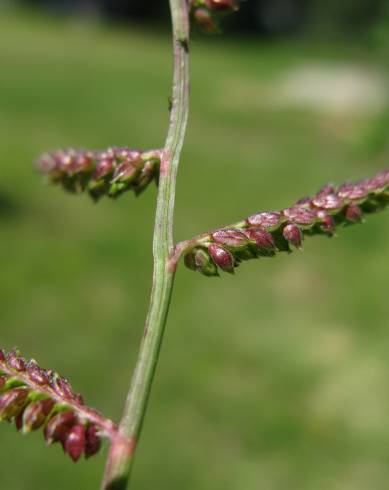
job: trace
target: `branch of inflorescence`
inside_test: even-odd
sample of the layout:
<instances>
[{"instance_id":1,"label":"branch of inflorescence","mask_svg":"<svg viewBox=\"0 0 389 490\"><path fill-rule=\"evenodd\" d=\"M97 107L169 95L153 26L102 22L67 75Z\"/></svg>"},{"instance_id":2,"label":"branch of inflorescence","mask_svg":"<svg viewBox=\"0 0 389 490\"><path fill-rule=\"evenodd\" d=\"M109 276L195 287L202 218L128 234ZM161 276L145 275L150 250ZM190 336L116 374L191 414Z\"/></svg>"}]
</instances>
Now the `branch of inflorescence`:
<instances>
[{"instance_id":1,"label":"branch of inflorescence","mask_svg":"<svg viewBox=\"0 0 389 490\"><path fill-rule=\"evenodd\" d=\"M318 235L334 236L338 228L364 222L364 216L383 210L389 206L389 168L356 183L346 182L338 187L328 184L321 188L313 197L300 199L289 207L281 210L256 213L236 223L206 232L177 244L170 256L169 269L174 271L181 257L184 256L186 266L207 276L219 276L219 270L232 273L241 262L260 257L273 257L279 252L291 252L293 248L302 249L303 237Z\"/></svg>"}]
</instances>

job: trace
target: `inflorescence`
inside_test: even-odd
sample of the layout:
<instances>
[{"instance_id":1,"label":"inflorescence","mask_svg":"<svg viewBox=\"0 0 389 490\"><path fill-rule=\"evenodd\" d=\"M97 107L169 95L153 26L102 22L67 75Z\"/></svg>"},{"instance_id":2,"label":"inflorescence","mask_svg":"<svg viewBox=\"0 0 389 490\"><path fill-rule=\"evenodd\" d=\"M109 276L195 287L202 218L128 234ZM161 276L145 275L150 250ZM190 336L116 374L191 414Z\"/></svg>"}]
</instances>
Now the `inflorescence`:
<instances>
[{"instance_id":1,"label":"inflorescence","mask_svg":"<svg viewBox=\"0 0 389 490\"><path fill-rule=\"evenodd\" d=\"M104 151L74 150L61 150L45 154L39 158L37 165L39 170L48 176L51 182L60 184L68 191L76 193L87 191L95 201L105 195L115 198L131 188L138 196L153 180L158 183L159 169L162 150L154 150L145 152L125 147L120 149L114 147Z\"/></svg>"},{"instance_id":2,"label":"inflorescence","mask_svg":"<svg viewBox=\"0 0 389 490\"><path fill-rule=\"evenodd\" d=\"M304 235L321 235L334 236L337 226L354 224L362 221L364 214L375 212L385 208L389 202L389 170L384 170L374 177L354 184L348 182L336 188L332 185L326 185L314 197L301 199L290 207L280 211L257 213L236 224L201 235L177 246L176 253L184 253L186 266L207 276L217 276L219 269L232 274L242 260L260 257L272 257L278 252L291 252L290 246L301 249Z\"/></svg>"},{"instance_id":3,"label":"inflorescence","mask_svg":"<svg viewBox=\"0 0 389 490\"><path fill-rule=\"evenodd\" d=\"M16 428L25 434L43 427L45 439L49 445L53 443L60 442L65 453L69 455L74 462L78 461L82 454L87 458L97 453L100 449L102 436L112 438L116 433L117 429L114 423L104 418L96 411L84 405L81 395L74 393L68 381L53 371L42 369L34 360L26 361L16 349L6 353L0 348L0 420L14 421Z\"/></svg>"},{"instance_id":4,"label":"inflorescence","mask_svg":"<svg viewBox=\"0 0 389 490\"><path fill-rule=\"evenodd\" d=\"M231 13L239 9L241 0L190 0L190 7L191 13L198 24L207 32L218 32L217 16L220 14Z\"/></svg>"}]
</instances>

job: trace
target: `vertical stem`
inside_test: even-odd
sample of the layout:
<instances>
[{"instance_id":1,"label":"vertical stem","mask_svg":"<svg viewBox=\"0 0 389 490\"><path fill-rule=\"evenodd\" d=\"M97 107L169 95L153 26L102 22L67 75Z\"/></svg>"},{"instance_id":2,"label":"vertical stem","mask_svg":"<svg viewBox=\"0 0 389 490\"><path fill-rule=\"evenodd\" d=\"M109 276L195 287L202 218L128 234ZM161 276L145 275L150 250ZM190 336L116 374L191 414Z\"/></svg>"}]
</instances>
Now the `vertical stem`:
<instances>
[{"instance_id":1,"label":"vertical stem","mask_svg":"<svg viewBox=\"0 0 389 490\"><path fill-rule=\"evenodd\" d=\"M169 264L169 256L173 249L173 220L176 180L177 172L186 129L189 106L189 55L188 51L189 35L189 17L187 0L170 0L173 31L174 76L173 84L172 105L169 128L160 168L160 175L153 243L154 268L151 298L142 344L119 428L119 436L112 442L102 486L102 490L122 490L126 488L134 456L136 445L139 438L161 346L173 286L175 271Z\"/></svg>"}]
</instances>

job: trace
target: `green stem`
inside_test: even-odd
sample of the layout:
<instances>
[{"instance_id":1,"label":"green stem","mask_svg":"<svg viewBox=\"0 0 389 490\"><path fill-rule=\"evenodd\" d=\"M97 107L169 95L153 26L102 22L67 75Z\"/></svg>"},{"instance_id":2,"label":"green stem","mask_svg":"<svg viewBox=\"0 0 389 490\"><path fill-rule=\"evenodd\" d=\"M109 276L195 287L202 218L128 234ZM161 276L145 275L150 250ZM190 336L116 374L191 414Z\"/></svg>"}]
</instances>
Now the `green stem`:
<instances>
[{"instance_id":1,"label":"green stem","mask_svg":"<svg viewBox=\"0 0 389 490\"><path fill-rule=\"evenodd\" d=\"M176 268L169 265L169 256L173 250L173 220L176 180L177 172L186 129L189 106L189 55L188 51L189 33L189 17L187 0L170 0L173 30L174 72L172 103L169 128L160 166L160 175L153 243L154 266L153 283L150 304L141 348L120 424L118 437L112 441L102 486L102 490L124 490L127 485L137 443L139 438L158 359L168 312Z\"/></svg>"}]
</instances>

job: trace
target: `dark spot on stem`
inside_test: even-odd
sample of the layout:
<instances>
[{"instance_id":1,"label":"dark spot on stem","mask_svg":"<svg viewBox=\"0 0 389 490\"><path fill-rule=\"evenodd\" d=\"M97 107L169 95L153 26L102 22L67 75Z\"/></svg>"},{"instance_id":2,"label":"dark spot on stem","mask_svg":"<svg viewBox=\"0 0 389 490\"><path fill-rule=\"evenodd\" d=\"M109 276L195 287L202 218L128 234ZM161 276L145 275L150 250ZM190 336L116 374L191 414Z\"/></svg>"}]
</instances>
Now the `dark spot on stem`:
<instances>
[{"instance_id":1,"label":"dark spot on stem","mask_svg":"<svg viewBox=\"0 0 389 490\"><path fill-rule=\"evenodd\" d=\"M182 48L183 48L186 53L189 53L189 40L186 38L181 38L180 40L179 38L179 43Z\"/></svg>"},{"instance_id":2,"label":"dark spot on stem","mask_svg":"<svg viewBox=\"0 0 389 490\"><path fill-rule=\"evenodd\" d=\"M106 490L122 490L127 487L127 483L128 479L127 476L122 476L124 477L120 477L109 483L107 487L106 486Z\"/></svg>"}]
</instances>

